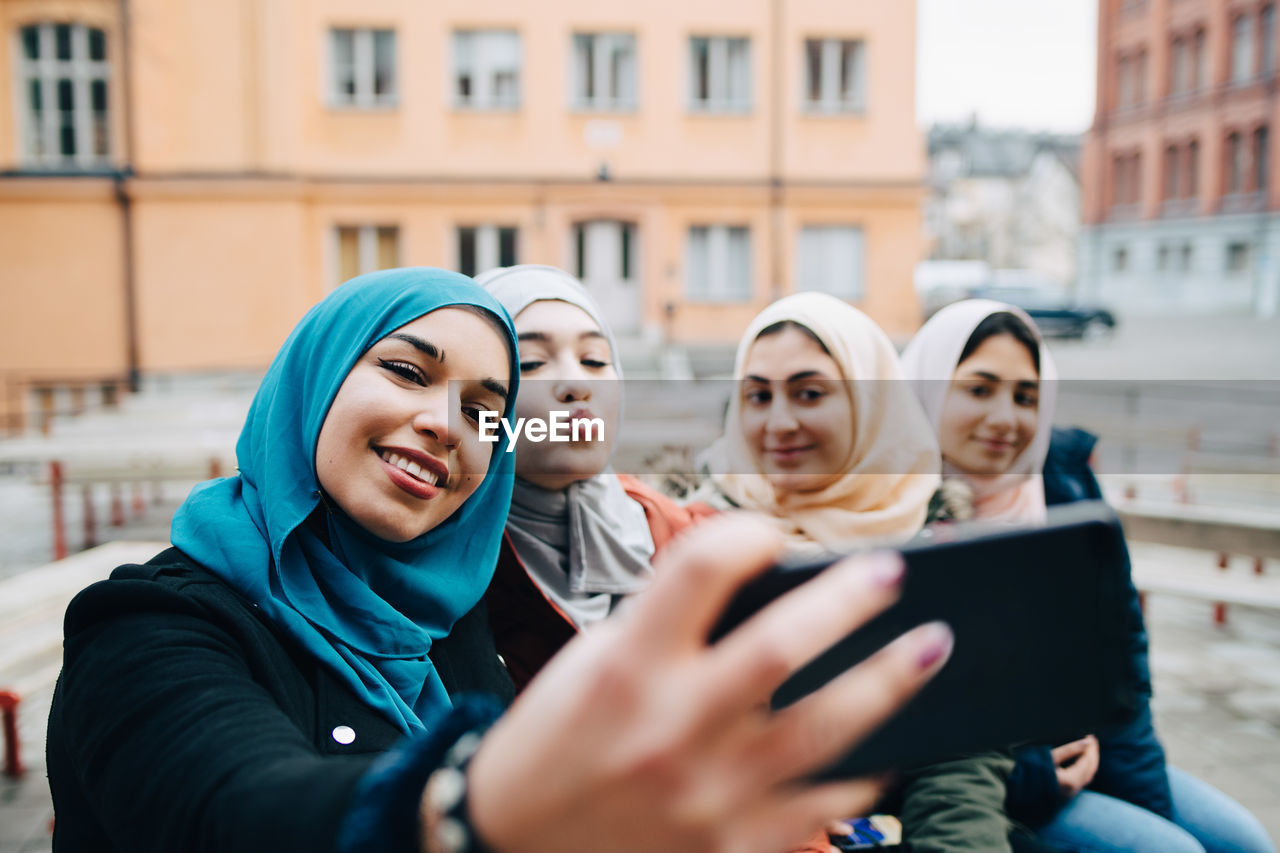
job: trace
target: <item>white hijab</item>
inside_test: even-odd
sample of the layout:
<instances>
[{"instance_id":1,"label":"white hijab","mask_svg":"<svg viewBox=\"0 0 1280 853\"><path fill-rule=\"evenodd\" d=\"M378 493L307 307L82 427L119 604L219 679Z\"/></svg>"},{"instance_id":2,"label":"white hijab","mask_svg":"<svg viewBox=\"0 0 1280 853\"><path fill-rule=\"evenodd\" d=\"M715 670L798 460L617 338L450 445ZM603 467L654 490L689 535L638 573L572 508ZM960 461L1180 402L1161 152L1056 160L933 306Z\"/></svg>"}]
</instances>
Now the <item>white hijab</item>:
<instances>
[{"instance_id":1,"label":"white hijab","mask_svg":"<svg viewBox=\"0 0 1280 853\"><path fill-rule=\"evenodd\" d=\"M653 573L650 564L655 548L643 507L626 494L615 473L610 468L558 491L548 491L516 477L506 533L524 566L542 591L581 629L606 618L619 597L644 589ZM574 305L589 315L607 339L619 381L622 377L614 337L592 298L577 280L556 267L528 264L486 271L475 279L493 295L514 319L533 302L552 300Z\"/></svg>"},{"instance_id":2,"label":"white hijab","mask_svg":"<svg viewBox=\"0 0 1280 853\"><path fill-rule=\"evenodd\" d=\"M1023 523L1042 523L1046 517L1042 472L1049 447L1056 397L1057 370L1035 322L1020 308L993 300L973 299L951 304L939 311L921 328L902 353L901 360L904 374L912 383L936 435L939 428L946 398L962 352L977 326L993 314L1007 312L1021 319L1039 342L1040 387L1036 433L1004 474L985 477L969 475L943 460L943 477L959 477L966 481L974 491L976 518Z\"/></svg>"}]
</instances>

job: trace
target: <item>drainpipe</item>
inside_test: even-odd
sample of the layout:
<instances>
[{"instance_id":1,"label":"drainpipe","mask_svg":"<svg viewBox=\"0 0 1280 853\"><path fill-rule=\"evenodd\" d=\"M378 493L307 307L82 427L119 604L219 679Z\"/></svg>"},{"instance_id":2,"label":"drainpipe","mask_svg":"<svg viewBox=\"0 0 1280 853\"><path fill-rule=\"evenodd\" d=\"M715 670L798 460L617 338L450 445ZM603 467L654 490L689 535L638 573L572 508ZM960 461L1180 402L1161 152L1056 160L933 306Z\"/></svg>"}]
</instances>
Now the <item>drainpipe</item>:
<instances>
[{"instance_id":1,"label":"drainpipe","mask_svg":"<svg viewBox=\"0 0 1280 853\"><path fill-rule=\"evenodd\" d=\"M784 59L782 54L784 43L783 35L784 15L783 0L772 0L772 55L769 170L770 216L770 300L776 300L782 296L783 270L782 248L783 238L782 183L782 140Z\"/></svg>"},{"instance_id":2,"label":"drainpipe","mask_svg":"<svg viewBox=\"0 0 1280 853\"><path fill-rule=\"evenodd\" d=\"M139 359L133 210L128 181L133 176L134 124L133 95L131 64L131 18L129 0L119 0L121 89L119 100L122 105L123 147L120 167L115 171L114 190L121 217L123 298L125 315L126 357L130 392L137 393L140 389L140 370Z\"/></svg>"}]
</instances>

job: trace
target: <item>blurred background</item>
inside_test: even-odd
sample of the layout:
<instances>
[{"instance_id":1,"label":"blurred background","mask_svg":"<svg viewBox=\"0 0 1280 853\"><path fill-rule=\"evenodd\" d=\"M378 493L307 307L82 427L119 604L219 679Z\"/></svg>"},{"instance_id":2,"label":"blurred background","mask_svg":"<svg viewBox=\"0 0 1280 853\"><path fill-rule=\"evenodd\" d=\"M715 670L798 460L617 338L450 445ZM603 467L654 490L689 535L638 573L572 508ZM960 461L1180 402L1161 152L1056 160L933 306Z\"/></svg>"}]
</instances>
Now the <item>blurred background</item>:
<instances>
[{"instance_id":1,"label":"blurred background","mask_svg":"<svg viewBox=\"0 0 1280 853\"><path fill-rule=\"evenodd\" d=\"M1277 16L1272 0L649 0L545 0L537 5L499 0L0 0L0 689L18 697L27 768L41 767L42 717L59 659L60 614L69 595L129 555L84 549L114 540L165 541L169 515L196 480L233 472L235 438L258 376L302 313L342 280L381 267L430 264L472 273L508 263L553 263L581 277L617 331L629 377L692 380L727 376L740 330L768 302L799 289L828 291L864 309L901 345L930 313L955 299L984 294L1025 306L1049 335L1064 378L1096 381L1076 386L1071 415L1102 435L1099 460L1111 492L1134 512L1135 567L1156 597L1151 613L1162 723L1177 761L1228 788L1280 832L1280 588L1280 393L1280 187L1271 178L1271 120L1280 121ZM47 849L47 792L33 772L1 789L0 850ZM658 392L629 406L658 420L684 417ZM637 461L689 448L664 443L627 449ZM720 429L714 419L680 426L699 438ZM1155 447L1159 463L1133 463Z\"/></svg>"}]
</instances>

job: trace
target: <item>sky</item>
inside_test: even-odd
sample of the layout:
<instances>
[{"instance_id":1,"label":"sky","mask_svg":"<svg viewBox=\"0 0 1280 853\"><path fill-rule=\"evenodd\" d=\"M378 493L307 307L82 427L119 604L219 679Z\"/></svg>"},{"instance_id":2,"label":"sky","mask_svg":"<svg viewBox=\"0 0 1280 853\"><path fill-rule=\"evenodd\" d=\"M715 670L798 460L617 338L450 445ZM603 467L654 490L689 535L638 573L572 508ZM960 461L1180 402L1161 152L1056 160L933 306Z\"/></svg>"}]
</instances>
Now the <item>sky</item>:
<instances>
[{"instance_id":1,"label":"sky","mask_svg":"<svg viewBox=\"0 0 1280 853\"><path fill-rule=\"evenodd\" d=\"M1095 97L1097 0L918 0L917 89L917 113L920 124L966 121L974 114L986 125L1072 132L1084 132L1092 121Z\"/></svg>"}]
</instances>

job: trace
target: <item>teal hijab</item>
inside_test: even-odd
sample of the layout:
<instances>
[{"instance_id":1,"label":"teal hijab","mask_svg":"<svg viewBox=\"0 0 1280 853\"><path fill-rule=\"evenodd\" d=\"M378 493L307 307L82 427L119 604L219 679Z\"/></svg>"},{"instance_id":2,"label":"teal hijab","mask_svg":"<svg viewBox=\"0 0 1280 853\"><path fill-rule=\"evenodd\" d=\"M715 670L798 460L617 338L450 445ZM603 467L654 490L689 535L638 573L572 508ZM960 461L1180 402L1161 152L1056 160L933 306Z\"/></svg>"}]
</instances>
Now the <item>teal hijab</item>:
<instances>
[{"instance_id":1,"label":"teal hijab","mask_svg":"<svg viewBox=\"0 0 1280 853\"><path fill-rule=\"evenodd\" d=\"M519 352L510 318L494 298L464 275L429 268L406 268L370 273L345 282L306 314L275 357L254 399L237 445L238 475L205 483L195 488L173 519L172 544L238 590L369 704L406 732L423 729L422 719L451 702L426 652L483 596L494 570L511 498L515 454L506 453L506 432L495 446L489 472L474 494L447 521L405 544L383 541L357 525L329 501L322 513L328 536L317 535L314 524L303 524L323 503L314 460L318 436L336 393L359 357L381 338L422 315L447 306L475 306L492 314L500 324L511 360L509 399L516 399Z\"/></svg>"}]
</instances>

